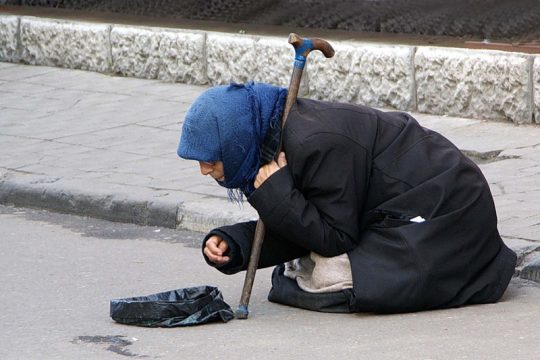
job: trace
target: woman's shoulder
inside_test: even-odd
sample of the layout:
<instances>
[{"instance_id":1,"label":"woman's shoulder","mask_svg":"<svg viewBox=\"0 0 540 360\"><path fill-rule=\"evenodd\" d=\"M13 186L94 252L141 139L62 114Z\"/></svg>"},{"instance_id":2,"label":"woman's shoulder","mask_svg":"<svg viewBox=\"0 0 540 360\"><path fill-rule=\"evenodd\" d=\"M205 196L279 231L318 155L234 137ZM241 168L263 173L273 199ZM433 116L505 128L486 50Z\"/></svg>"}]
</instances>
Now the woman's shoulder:
<instances>
[{"instance_id":1,"label":"woman's shoulder","mask_svg":"<svg viewBox=\"0 0 540 360\"><path fill-rule=\"evenodd\" d=\"M299 99L292 108L287 120L286 131L295 137L297 141L312 136L325 134L329 136L334 135L340 135L353 138L360 142L363 138L368 139L377 132L377 117L376 110L368 107L359 105L334 102L330 102L308 99Z\"/></svg>"},{"instance_id":2,"label":"woman's shoulder","mask_svg":"<svg viewBox=\"0 0 540 360\"><path fill-rule=\"evenodd\" d=\"M327 116L333 116L341 114L342 116L349 112L350 116L363 117L377 117L375 109L364 105L316 100L312 99L301 98L292 106L291 113L295 112L301 116L310 116L317 115L322 117Z\"/></svg>"},{"instance_id":3,"label":"woman's shoulder","mask_svg":"<svg viewBox=\"0 0 540 360\"><path fill-rule=\"evenodd\" d=\"M374 124L391 126L402 129L407 125L411 125L411 121L416 123L416 120L406 112L400 111L384 111L366 105L349 103L333 102L301 98L297 100L296 104L292 108L290 113L297 117L304 118L305 120L328 119L332 119L335 121L353 121L356 125Z\"/></svg>"},{"instance_id":4,"label":"woman's shoulder","mask_svg":"<svg viewBox=\"0 0 540 360\"><path fill-rule=\"evenodd\" d=\"M369 108L346 104L332 103L306 99L300 99L291 110L283 132L283 143L288 155L293 156L300 154L313 154L326 153L340 149L347 149L347 151L358 151L371 153L377 133L377 122L375 112Z\"/></svg>"}]
</instances>

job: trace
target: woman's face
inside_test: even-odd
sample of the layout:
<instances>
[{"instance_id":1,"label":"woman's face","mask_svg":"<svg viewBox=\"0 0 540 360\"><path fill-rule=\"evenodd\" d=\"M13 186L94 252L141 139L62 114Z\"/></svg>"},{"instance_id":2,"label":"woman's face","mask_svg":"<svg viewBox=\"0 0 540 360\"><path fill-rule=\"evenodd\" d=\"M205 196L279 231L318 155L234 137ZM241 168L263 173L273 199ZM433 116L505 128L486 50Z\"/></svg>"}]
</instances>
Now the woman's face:
<instances>
[{"instance_id":1,"label":"woman's face","mask_svg":"<svg viewBox=\"0 0 540 360\"><path fill-rule=\"evenodd\" d=\"M211 162L203 162L199 161L200 169L202 175L209 175L213 178L218 181L224 181L224 171L223 162L219 161Z\"/></svg>"}]
</instances>

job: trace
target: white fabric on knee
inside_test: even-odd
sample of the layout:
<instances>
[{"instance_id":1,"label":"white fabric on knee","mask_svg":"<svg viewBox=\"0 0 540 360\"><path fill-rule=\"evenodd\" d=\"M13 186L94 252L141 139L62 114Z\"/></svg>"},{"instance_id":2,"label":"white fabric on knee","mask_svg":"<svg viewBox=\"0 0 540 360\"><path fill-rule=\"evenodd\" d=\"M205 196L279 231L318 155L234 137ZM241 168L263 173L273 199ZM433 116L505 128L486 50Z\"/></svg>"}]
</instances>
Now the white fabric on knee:
<instances>
[{"instance_id":1,"label":"white fabric on knee","mask_svg":"<svg viewBox=\"0 0 540 360\"><path fill-rule=\"evenodd\" d=\"M311 251L310 255L299 258L286 263L284 274L287 277L297 281L298 286L304 291L314 293L321 293L334 292L353 287L351 267L347 253L334 257L324 257Z\"/></svg>"}]
</instances>

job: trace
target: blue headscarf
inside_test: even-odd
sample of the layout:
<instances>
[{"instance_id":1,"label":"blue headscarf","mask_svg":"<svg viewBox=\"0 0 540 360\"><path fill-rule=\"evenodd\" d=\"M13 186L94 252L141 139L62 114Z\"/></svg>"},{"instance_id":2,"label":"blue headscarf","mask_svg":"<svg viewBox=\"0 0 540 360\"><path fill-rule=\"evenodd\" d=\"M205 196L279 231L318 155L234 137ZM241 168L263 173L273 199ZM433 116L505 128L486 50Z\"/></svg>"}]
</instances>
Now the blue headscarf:
<instances>
[{"instance_id":1,"label":"blue headscarf","mask_svg":"<svg viewBox=\"0 0 540 360\"><path fill-rule=\"evenodd\" d=\"M246 84L233 84L226 86L219 86L211 88L202 93L191 106L186 114L177 154L182 158L206 162L222 161L224 166L224 181L217 182L228 189L230 199L242 200L242 193L248 195L254 190L253 183L260 166L261 148L266 135L270 130L280 126L281 117L287 93L286 89L266 84L250 82Z\"/></svg>"}]
</instances>

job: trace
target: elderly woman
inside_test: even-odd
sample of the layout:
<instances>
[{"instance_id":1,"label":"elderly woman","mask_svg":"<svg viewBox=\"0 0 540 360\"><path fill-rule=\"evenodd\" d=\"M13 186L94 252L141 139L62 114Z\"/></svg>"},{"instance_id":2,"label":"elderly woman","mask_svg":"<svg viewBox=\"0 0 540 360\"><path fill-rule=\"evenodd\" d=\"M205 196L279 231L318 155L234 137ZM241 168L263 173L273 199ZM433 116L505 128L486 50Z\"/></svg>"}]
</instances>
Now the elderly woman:
<instances>
[{"instance_id":1,"label":"elderly woman","mask_svg":"<svg viewBox=\"0 0 540 360\"><path fill-rule=\"evenodd\" d=\"M466 304L493 303L501 298L514 272L516 256L503 242L498 234L496 213L489 187L478 167L442 135L422 127L407 113L383 112L364 106L299 99L290 112L285 128L281 131L280 120L287 90L269 85L248 83L210 88L195 101L186 115L178 151L180 157L198 161L202 175L209 175L228 190L232 199L241 200L243 195L258 212L267 229L258 267L278 265L273 272L269 300L312 310L334 312L402 312L454 307ZM203 253L207 262L223 273L232 274L246 269L256 222L245 222L213 229L203 240ZM281 138L284 152L274 161Z\"/></svg>"}]
</instances>

